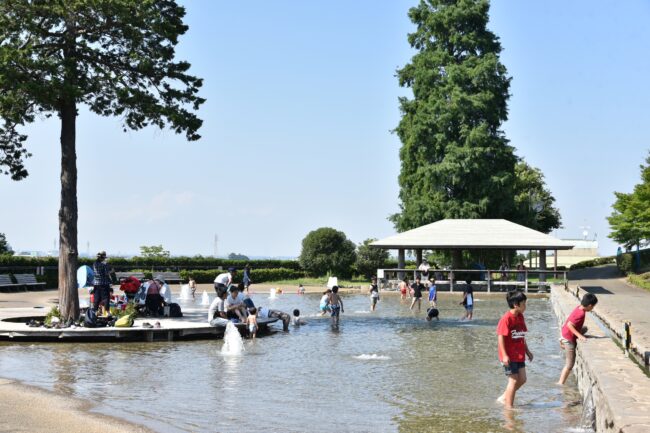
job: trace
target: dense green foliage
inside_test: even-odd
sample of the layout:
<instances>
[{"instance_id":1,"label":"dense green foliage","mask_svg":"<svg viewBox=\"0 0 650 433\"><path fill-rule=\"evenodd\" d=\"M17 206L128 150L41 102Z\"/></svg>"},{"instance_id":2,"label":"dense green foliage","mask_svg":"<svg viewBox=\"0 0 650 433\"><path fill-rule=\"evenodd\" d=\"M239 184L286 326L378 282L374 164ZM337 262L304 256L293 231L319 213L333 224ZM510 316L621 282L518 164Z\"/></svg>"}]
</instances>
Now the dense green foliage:
<instances>
[{"instance_id":1,"label":"dense green foliage","mask_svg":"<svg viewBox=\"0 0 650 433\"><path fill-rule=\"evenodd\" d=\"M339 277L349 277L352 272L352 267L356 260L355 244L346 238L345 234L332 228L325 227L309 232L302 242L302 249L299 260L302 267L312 276L321 276L326 274L330 274Z\"/></svg>"},{"instance_id":2,"label":"dense green foliage","mask_svg":"<svg viewBox=\"0 0 650 433\"><path fill-rule=\"evenodd\" d=\"M518 159L501 129L502 123L506 120L510 81L505 67L499 60L501 46L496 36L487 29L489 5L488 0L421 0L419 5L410 9L409 16L417 29L407 37L411 47L417 51L409 63L397 72L400 86L412 88L413 98L399 98L402 118L396 130L401 141L400 212L390 217L399 232L447 218L503 218L547 232L560 225L559 212L552 206L554 200L545 187L542 174Z\"/></svg>"},{"instance_id":3,"label":"dense green foliage","mask_svg":"<svg viewBox=\"0 0 650 433\"><path fill-rule=\"evenodd\" d=\"M262 283L283 280L305 278L305 272L292 269L280 268L276 268L274 269L255 269L251 270L251 278L254 283ZM190 276L194 278L197 283L212 283L220 271L212 270L184 270L179 273L185 282ZM235 275L235 283L241 282L242 275L239 273Z\"/></svg>"},{"instance_id":4,"label":"dense green foliage","mask_svg":"<svg viewBox=\"0 0 650 433\"><path fill-rule=\"evenodd\" d=\"M170 257L170 252L164 249L162 245L157 245L153 246L140 246L140 253L142 257L149 258L166 258Z\"/></svg>"},{"instance_id":5,"label":"dense green foliage","mask_svg":"<svg viewBox=\"0 0 650 433\"><path fill-rule=\"evenodd\" d=\"M634 186L633 192L628 194L615 192L616 197L616 201L613 205L614 212L608 218L609 223L612 230L609 237L627 248L637 245L642 246L650 243L650 154L646 159L646 165L641 165L641 183Z\"/></svg>"},{"instance_id":6,"label":"dense green foliage","mask_svg":"<svg viewBox=\"0 0 650 433\"><path fill-rule=\"evenodd\" d=\"M231 260L238 260L247 261L250 259L245 255L233 252L228 255L228 259Z\"/></svg>"},{"instance_id":7,"label":"dense green foliage","mask_svg":"<svg viewBox=\"0 0 650 433\"><path fill-rule=\"evenodd\" d=\"M10 245L6 239L6 237L4 233L0 233L0 256L5 255L12 256L14 253Z\"/></svg>"},{"instance_id":8,"label":"dense green foliage","mask_svg":"<svg viewBox=\"0 0 650 433\"><path fill-rule=\"evenodd\" d=\"M377 239L367 239L357 247L357 253L355 267L358 274L368 278L376 274L377 268L385 268L389 257L389 252L386 250L376 248L372 248L368 245Z\"/></svg>"},{"instance_id":9,"label":"dense green foliage","mask_svg":"<svg viewBox=\"0 0 650 433\"><path fill-rule=\"evenodd\" d=\"M624 253L616 256L616 261L618 268L622 274L627 275L632 273L641 271L642 273L644 269L650 268L650 249L639 250L640 262L640 268L636 270L636 266L635 264L637 251Z\"/></svg>"},{"instance_id":10,"label":"dense green foliage","mask_svg":"<svg viewBox=\"0 0 650 433\"><path fill-rule=\"evenodd\" d=\"M609 256L607 257L603 257L582 261L574 264L570 266L570 270L580 269L598 266L609 264L616 263L616 256Z\"/></svg>"},{"instance_id":11,"label":"dense green foliage","mask_svg":"<svg viewBox=\"0 0 650 433\"><path fill-rule=\"evenodd\" d=\"M161 128L169 127L177 133L184 133L189 141L200 139L198 132L202 122L194 113L204 101L197 93L203 81L187 73L190 67L189 63L175 60L175 46L188 27L182 22L186 11L173 0L106 0L102 1L84 0L46 1L5 0L0 3L0 153L0 170L18 181L28 175L23 159L30 155L23 146L28 137L20 130L37 119L54 115L60 120L61 132L58 138L61 146L61 205L59 213L59 307L65 319L76 319L80 315L76 283L78 210L77 203L76 122L81 104L100 116L118 116L124 129L138 130L151 125Z\"/></svg>"},{"instance_id":12,"label":"dense green foliage","mask_svg":"<svg viewBox=\"0 0 650 433\"><path fill-rule=\"evenodd\" d=\"M559 210L554 206L555 200L551 193L545 185L544 176L541 170L532 167L522 160L519 160L515 167L515 203L517 215L514 221L533 229L545 233L549 233L553 230L561 227L561 216Z\"/></svg>"}]
</instances>

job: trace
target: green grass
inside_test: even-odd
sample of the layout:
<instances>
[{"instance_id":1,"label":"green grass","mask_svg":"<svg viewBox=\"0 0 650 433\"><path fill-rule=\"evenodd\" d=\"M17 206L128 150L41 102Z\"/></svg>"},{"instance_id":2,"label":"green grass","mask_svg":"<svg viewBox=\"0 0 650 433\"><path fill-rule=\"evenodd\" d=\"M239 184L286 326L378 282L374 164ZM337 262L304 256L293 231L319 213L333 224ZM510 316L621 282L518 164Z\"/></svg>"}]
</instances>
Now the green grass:
<instances>
[{"instance_id":1,"label":"green grass","mask_svg":"<svg viewBox=\"0 0 650 433\"><path fill-rule=\"evenodd\" d=\"M628 277L628 281L632 284L636 286L644 289L650 291L650 271L642 274L630 274Z\"/></svg>"}]
</instances>

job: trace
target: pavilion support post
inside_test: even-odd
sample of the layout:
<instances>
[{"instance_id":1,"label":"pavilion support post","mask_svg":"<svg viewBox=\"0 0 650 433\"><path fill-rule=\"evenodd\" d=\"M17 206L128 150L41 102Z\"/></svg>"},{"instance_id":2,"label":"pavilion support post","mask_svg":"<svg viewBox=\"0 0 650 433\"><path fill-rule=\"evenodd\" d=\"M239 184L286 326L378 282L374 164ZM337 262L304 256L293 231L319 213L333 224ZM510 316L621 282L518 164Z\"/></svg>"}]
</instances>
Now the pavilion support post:
<instances>
[{"instance_id":1,"label":"pavilion support post","mask_svg":"<svg viewBox=\"0 0 650 433\"><path fill-rule=\"evenodd\" d=\"M557 260L558 254L558 249L554 250L554 269L553 267L554 273L554 278L556 278L556 276L555 272L557 272L557 268L558 258Z\"/></svg>"},{"instance_id":2,"label":"pavilion support post","mask_svg":"<svg viewBox=\"0 0 650 433\"><path fill-rule=\"evenodd\" d=\"M401 248L399 249L398 250L398 269L400 269L400 271L398 271L398 278L399 280L403 280L405 274L401 270L405 269L405 249Z\"/></svg>"},{"instance_id":3,"label":"pavilion support post","mask_svg":"<svg viewBox=\"0 0 650 433\"><path fill-rule=\"evenodd\" d=\"M421 249L416 249L416 267L420 265L422 262L423 254L423 250Z\"/></svg>"},{"instance_id":4,"label":"pavilion support post","mask_svg":"<svg viewBox=\"0 0 650 433\"><path fill-rule=\"evenodd\" d=\"M540 250L539 253L539 269L543 271L547 270L546 263L546 250ZM540 273L539 277L539 281L541 282L545 282L546 280L546 274L544 273Z\"/></svg>"},{"instance_id":5,"label":"pavilion support post","mask_svg":"<svg viewBox=\"0 0 650 433\"><path fill-rule=\"evenodd\" d=\"M529 268L532 268L532 250L529 250Z\"/></svg>"}]
</instances>

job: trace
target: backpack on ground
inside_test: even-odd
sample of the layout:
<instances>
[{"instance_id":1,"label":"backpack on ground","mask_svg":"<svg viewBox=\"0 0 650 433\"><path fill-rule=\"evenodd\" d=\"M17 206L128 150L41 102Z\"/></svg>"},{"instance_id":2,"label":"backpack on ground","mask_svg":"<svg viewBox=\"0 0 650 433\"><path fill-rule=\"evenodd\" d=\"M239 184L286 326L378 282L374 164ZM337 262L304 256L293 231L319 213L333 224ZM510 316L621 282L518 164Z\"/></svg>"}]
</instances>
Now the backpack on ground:
<instances>
[{"instance_id":1,"label":"backpack on ground","mask_svg":"<svg viewBox=\"0 0 650 433\"><path fill-rule=\"evenodd\" d=\"M118 319L117 320L114 325L116 327L132 327L134 322L134 318L129 314L123 316Z\"/></svg>"},{"instance_id":2,"label":"backpack on ground","mask_svg":"<svg viewBox=\"0 0 650 433\"><path fill-rule=\"evenodd\" d=\"M180 305L176 303L170 303L169 306L169 317L183 317L183 316Z\"/></svg>"},{"instance_id":3,"label":"backpack on ground","mask_svg":"<svg viewBox=\"0 0 650 433\"><path fill-rule=\"evenodd\" d=\"M86 311L84 318L84 327L92 328L97 327L97 317L96 313L92 308L88 308Z\"/></svg>"}]
</instances>

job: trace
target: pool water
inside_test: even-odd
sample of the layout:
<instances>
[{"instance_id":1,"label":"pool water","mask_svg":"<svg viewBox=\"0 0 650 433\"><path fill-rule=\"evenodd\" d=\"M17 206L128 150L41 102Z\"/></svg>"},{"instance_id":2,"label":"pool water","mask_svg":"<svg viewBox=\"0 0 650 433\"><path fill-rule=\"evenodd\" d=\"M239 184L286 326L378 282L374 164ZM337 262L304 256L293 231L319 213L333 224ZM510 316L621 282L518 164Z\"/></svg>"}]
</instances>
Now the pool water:
<instances>
[{"instance_id":1,"label":"pool water","mask_svg":"<svg viewBox=\"0 0 650 433\"><path fill-rule=\"evenodd\" d=\"M457 296L441 294L440 321L424 321L425 301L421 313L412 312L395 296L383 296L375 312L370 313L368 296L344 295L345 310L339 330L332 330L328 318L317 315L319 295L281 295L272 300L260 294L252 296L255 303L290 312L298 307L308 324L246 342L242 356L222 356L223 340L162 343L34 344L0 344L0 375L98 403L95 410L149 426L159 432L464 432L580 432L581 399L572 377L566 387L555 386L564 361L557 340L557 322L547 299L530 299L525 316L529 330L527 341L536 359L527 365L528 381L516 396L516 411L504 411L495 401L505 388L506 378L497 360L495 327L507 307L504 298L477 295L473 322L460 321L463 311Z\"/></svg>"}]
</instances>

